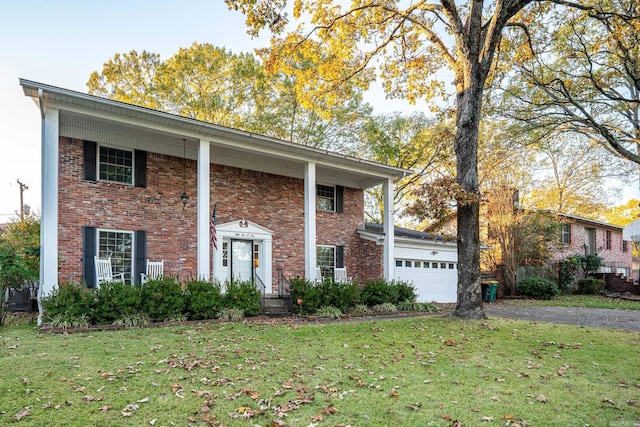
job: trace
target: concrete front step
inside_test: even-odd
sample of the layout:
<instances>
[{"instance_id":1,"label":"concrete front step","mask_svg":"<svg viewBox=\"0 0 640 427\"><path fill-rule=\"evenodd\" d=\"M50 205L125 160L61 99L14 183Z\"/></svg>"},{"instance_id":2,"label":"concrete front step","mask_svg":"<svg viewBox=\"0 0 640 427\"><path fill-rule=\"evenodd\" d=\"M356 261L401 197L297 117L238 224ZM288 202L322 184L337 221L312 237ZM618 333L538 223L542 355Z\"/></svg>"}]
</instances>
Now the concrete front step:
<instances>
[{"instance_id":1,"label":"concrete front step","mask_svg":"<svg viewBox=\"0 0 640 427\"><path fill-rule=\"evenodd\" d=\"M279 316L285 316L290 314L290 308L289 302L285 299L280 298L277 294L267 294L264 299L263 306L263 314L274 317Z\"/></svg>"}]
</instances>

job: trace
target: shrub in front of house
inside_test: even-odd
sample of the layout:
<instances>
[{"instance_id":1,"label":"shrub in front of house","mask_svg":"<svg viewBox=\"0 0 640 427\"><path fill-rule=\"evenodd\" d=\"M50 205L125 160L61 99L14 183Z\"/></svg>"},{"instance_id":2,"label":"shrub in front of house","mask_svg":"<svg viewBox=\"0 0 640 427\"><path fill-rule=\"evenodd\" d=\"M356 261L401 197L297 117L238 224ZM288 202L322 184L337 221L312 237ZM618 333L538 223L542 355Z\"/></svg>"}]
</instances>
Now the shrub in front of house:
<instances>
[{"instance_id":1,"label":"shrub in front of house","mask_svg":"<svg viewBox=\"0 0 640 427\"><path fill-rule=\"evenodd\" d=\"M299 314L314 314L323 304L321 290L321 284L298 277L290 280L292 299L293 303L292 308L293 312Z\"/></svg>"},{"instance_id":2,"label":"shrub in front of house","mask_svg":"<svg viewBox=\"0 0 640 427\"><path fill-rule=\"evenodd\" d=\"M260 303L261 294L252 281L232 281L226 283L225 293L223 299L223 307L235 308L243 310L245 316L256 316L262 312L262 307Z\"/></svg>"},{"instance_id":3,"label":"shrub in front of house","mask_svg":"<svg viewBox=\"0 0 640 427\"><path fill-rule=\"evenodd\" d=\"M117 281L116 282L104 283L98 288L94 290L96 302L93 312L93 317L96 324L109 324L122 321L136 315L141 311L142 301L141 290L140 286L133 286Z\"/></svg>"},{"instance_id":4,"label":"shrub in front of house","mask_svg":"<svg viewBox=\"0 0 640 427\"><path fill-rule=\"evenodd\" d=\"M93 314L96 303L93 289L88 289L79 284L62 284L53 289L51 294L42 299L43 308L47 316L51 319L63 317L67 319L86 319L90 323L94 323Z\"/></svg>"},{"instance_id":5,"label":"shrub in front of house","mask_svg":"<svg viewBox=\"0 0 640 427\"><path fill-rule=\"evenodd\" d=\"M553 298L559 294L560 290L556 284L545 278L539 277L537 278L532 278L523 280L516 285L516 290L518 294L536 299L548 300Z\"/></svg>"},{"instance_id":6,"label":"shrub in front of house","mask_svg":"<svg viewBox=\"0 0 640 427\"><path fill-rule=\"evenodd\" d=\"M320 288L319 297L323 306L331 306L336 308L343 312L348 312L353 307L357 305L359 301L359 289L357 284L353 283L342 283L331 280L324 280L319 286Z\"/></svg>"},{"instance_id":7,"label":"shrub in front of house","mask_svg":"<svg viewBox=\"0 0 640 427\"><path fill-rule=\"evenodd\" d=\"M193 320L214 319L220 311L222 307L223 299L219 284L201 280L193 280L186 283L185 290L185 299L186 313L189 320Z\"/></svg>"},{"instance_id":8,"label":"shrub in front of house","mask_svg":"<svg viewBox=\"0 0 640 427\"><path fill-rule=\"evenodd\" d=\"M142 311L147 314L152 321L165 321L175 319L177 315L182 315L185 311L185 300L181 285L175 278L169 277L155 280L150 280L141 287Z\"/></svg>"},{"instance_id":9,"label":"shrub in front of house","mask_svg":"<svg viewBox=\"0 0 640 427\"><path fill-rule=\"evenodd\" d=\"M576 293L584 295L596 295L602 293L605 289L605 281L602 279L587 278L579 280L577 284Z\"/></svg>"},{"instance_id":10,"label":"shrub in front of house","mask_svg":"<svg viewBox=\"0 0 640 427\"><path fill-rule=\"evenodd\" d=\"M360 290L360 302L370 307L386 303L390 303L395 305L407 301L415 301L416 297L415 288L407 282L395 281L388 282L381 278L379 279L366 281Z\"/></svg>"}]
</instances>

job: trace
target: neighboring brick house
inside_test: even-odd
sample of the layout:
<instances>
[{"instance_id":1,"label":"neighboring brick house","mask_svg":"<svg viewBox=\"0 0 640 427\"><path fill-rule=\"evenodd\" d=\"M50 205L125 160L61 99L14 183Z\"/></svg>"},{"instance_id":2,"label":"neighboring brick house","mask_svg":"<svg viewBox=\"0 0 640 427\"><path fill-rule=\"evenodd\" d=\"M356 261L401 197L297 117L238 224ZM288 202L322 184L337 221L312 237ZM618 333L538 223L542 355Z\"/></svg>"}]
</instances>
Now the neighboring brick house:
<instances>
[{"instance_id":1,"label":"neighboring brick house","mask_svg":"<svg viewBox=\"0 0 640 427\"><path fill-rule=\"evenodd\" d=\"M631 277L632 265L632 242L623 239L623 227L562 213L544 211L560 219L560 227L558 239L559 244L553 245L551 260L556 262L561 261L572 255L585 255L596 254L602 258L603 265L599 271L606 273L617 273L627 277Z\"/></svg>"},{"instance_id":2,"label":"neighboring brick house","mask_svg":"<svg viewBox=\"0 0 640 427\"><path fill-rule=\"evenodd\" d=\"M267 292L276 290L278 276L316 278L316 266L329 276L335 267L346 267L350 277L364 279L381 277L394 279L393 181L410 172L403 169L106 99L21 79L24 94L34 99L42 117L42 177L41 290L46 295L59 283L80 282L95 286L94 257L111 257L117 271L124 273L129 281L138 281L147 260L165 261L164 274L177 276L181 279L202 278L223 281L233 278L262 280ZM369 251L373 243L360 237L358 230L364 226L364 189L383 184L385 197L384 235L393 237L380 242L383 251ZM210 219L215 209L217 248L212 245Z\"/></svg>"}]
</instances>

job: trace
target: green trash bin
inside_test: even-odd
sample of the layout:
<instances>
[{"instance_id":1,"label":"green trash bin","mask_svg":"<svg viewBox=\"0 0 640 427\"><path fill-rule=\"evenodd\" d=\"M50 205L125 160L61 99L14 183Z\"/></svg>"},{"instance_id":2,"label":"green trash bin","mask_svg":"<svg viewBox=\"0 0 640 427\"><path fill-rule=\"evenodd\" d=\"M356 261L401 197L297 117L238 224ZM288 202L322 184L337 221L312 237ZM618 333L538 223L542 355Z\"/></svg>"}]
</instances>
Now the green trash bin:
<instances>
[{"instance_id":1,"label":"green trash bin","mask_svg":"<svg viewBox=\"0 0 640 427\"><path fill-rule=\"evenodd\" d=\"M489 302L490 296L490 285L487 283L481 283L482 300L485 302Z\"/></svg>"},{"instance_id":2,"label":"green trash bin","mask_svg":"<svg viewBox=\"0 0 640 427\"><path fill-rule=\"evenodd\" d=\"M492 282L487 285L488 290L488 301L491 302L495 302L497 298L497 293L498 283L496 282Z\"/></svg>"}]
</instances>

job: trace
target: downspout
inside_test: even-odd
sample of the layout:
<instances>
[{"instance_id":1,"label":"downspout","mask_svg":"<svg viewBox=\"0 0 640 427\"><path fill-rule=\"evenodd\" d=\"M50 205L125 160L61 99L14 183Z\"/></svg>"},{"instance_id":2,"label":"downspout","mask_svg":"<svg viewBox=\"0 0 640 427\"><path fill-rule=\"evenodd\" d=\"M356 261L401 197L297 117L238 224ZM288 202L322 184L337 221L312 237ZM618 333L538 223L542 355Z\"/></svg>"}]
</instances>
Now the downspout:
<instances>
[{"instance_id":1,"label":"downspout","mask_svg":"<svg viewBox=\"0 0 640 427\"><path fill-rule=\"evenodd\" d=\"M40 245L40 265L39 284L37 294L38 314L37 325L42 327L43 319L42 294L43 287L42 284L43 273L44 269L42 253L43 252L42 231L42 216L41 219L41 223L40 230L41 228ZM38 88L38 102L41 114L41 159L44 159L44 149L45 117L45 112L43 102L43 92L42 88ZM43 204L42 199L40 204Z\"/></svg>"}]
</instances>

